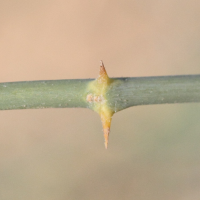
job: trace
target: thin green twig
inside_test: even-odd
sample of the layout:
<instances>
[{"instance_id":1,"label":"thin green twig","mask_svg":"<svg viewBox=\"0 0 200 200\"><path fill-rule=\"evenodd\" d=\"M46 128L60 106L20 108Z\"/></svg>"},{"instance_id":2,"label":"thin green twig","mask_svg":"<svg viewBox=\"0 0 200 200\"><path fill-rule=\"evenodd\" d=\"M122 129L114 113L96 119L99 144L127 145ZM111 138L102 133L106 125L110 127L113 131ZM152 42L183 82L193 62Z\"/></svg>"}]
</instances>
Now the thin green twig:
<instances>
[{"instance_id":1,"label":"thin green twig","mask_svg":"<svg viewBox=\"0 0 200 200\"><path fill-rule=\"evenodd\" d=\"M112 83L108 87L106 94L109 107L113 109L116 112L132 106L140 105L159 104L182 103L200 102L200 75L187 75L185 76L174 76L152 77L122 78L114 78ZM86 108L90 107L90 103L86 99L88 94L92 92L88 88L88 84L95 80L93 79L75 79L71 80L59 80L37 81L15 82L0 83L0 110L24 109L53 108L78 107Z\"/></svg>"}]
</instances>

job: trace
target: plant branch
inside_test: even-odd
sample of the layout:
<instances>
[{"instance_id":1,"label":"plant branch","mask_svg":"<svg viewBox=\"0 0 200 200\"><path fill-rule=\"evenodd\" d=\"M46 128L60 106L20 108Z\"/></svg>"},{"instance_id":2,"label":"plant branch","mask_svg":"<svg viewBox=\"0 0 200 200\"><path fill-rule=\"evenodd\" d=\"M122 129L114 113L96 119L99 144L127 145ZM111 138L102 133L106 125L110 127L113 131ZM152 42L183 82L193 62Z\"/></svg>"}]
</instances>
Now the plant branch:
<instances>
[{"instance_id":1,"label":"plant branch","mask_svg":"<svg viewBox=\"0 0 200 200\"><path fill-rule=\"evenodd\" d=\"M0 83L0 110L24 109L28 109L33 108L31 109L44 108L55 108L76 107L80 107L87 108L87 103L84 95L86 91L85 90L87 85L92 79L74 79L72 80L58 80L38 81L14 82Z\"/></svg>"},{"instance_id":2,"label":"plant branch","mask_svg":"<svg viewBox=\"0 0 200 200\"><path fill-rule=\"evenodd\" d=\"M109 78L104 67L103 62L101 62L100 71L99 75L97 79L85 79L63 80L33 81L0 83L0 110L24 109L49 108L79 107L92 109L100 115L104 132L105 144L105 148L107 148L111 122L113 114L129 107L139 105L162 104L179 103L200 102L200 75L173 76L153 77L123 78Z\"/></svg>"},{"instance_id":3,"label":"plant branch","mask_svg":"<svg viewBox=\"0 0 200 200\"><path fill-rule=\"evenodd\" d=\"M183 76L171 76L149 77L127 78L115 78L121 82L115 85L111 85L108 92L109 106L113 108L116 112L132 106L140 105L161 104L184 103L200 102L200 75L187 75Z\"/></svg>"},{"instance_id":4,"label":"plant branch","mask_svg":"<svg viewBox=\"0 0 200 200\"><path fill-rule=\"evenodd\" d=\"M140 105L159 104L182 103L200 102L200 75L187 75L185 76L174 76L152 77L119 78L112 78L113 82L108 87L106 94L109 107L113 109L116 112L132 106ZM88 109L90 103L86 99L87 94L91 93L87 86L95 79L74 79L70 80L59 80L37 81L15 82L0 83L0 110L25 109L50 108L80 107Z\"/></svg>"}]
</instances>

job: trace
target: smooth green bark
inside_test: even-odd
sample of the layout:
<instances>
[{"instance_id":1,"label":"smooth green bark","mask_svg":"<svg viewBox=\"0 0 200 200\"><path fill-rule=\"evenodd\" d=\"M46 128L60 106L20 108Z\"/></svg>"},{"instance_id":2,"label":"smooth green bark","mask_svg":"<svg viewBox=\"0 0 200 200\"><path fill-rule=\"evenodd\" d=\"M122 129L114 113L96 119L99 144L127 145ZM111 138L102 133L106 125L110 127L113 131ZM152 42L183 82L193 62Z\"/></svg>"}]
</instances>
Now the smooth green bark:
<instances>
[{"instance_id":1,"label":"smooth green bark","mask_svg":"<svg viewBox=\"0 0 200 200\"><path fill-rule=\"evenodd\" d=\"M115 112L119 111L132 106L141 105L173 103L179 103L200 102L200 75L187 75L185 76L176 76L154 77L121 78L114 78L112 83L109 86L106 94L108 106ZM76 107L89 108L90 104L87 100L87 95L91 93L88 89L88 84L95 79L75 79L73 80L60 80L38 81L16 82L0 83L0 109L3 110L19 109L42 108L55 108Z\"/></svg>"},{"instance_id":2,"label":"smooth green bark","mask_svg":"<svg viewBox=\"0 0 200 200\"><path fill-rule=\"evenodd\" d=\"M75 80L60 80L38 81L16 82L0 83L0 110L17 109L43 108L55 108L76 107L87 107L87 102L86 104L84 93L85 95L87 85L91 80L88 79L84 80L79 80L73 79Z\"/></svg>"},{"instance_id":3,"label":"smooth green bark","mask_svg":"<svg viewBox=\"0 0 200 200\"><path fill-rule=\"evenodd\" d=\"M140 105L159 104L185 103L200 102L200 75L187 75L185 76L180 76L146 77L124 78L120 78L120 83L111 85L108 92L109 106L116 111L116 112L132 106Z\"/></svg>"}]
</instances>

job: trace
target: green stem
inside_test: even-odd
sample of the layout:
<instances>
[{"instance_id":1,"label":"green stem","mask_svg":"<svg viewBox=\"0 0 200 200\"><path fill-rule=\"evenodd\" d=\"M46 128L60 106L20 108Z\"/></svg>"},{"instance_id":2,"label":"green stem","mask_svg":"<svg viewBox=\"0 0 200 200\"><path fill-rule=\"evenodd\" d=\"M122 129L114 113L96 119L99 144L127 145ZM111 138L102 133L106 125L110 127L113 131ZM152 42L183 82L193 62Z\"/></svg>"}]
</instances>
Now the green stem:
<instances>
[{"instance_id":1,"label":"green stem","mask_svg":"<svg viewBox=\"0 0 200 200\"><path fill-rule=\"evenodd\" d=\"M85 98L85 90L88 84L91 80L87 79L83 80L75 79L73 80L58 80L38 81L16 82L0 83L0 109L3 110L19 109L42 108L55 108L76 107L81 107L86 108L88 104L86 103Z\"/></svg>"},{"instance_id":2,"label":"green stem","mask_svg":"<svg viewBox=\"0 0 200 200\"><path fill-rule=\"evenodd\" d=\"M114 78L108 88L106 95L109 107L115 112L116 112L129 107L139 105L175 103L200 102L200 75L188 75L186 76L176 76L154 77L123 78ZM0 109L3 110L19 109L42 108L53 108L76 107L89 108L90 104L87 100L87 95L91 93L87 86L95 79L76 79L74 80L61 80L39 81L18 82L0 83Z\"/></svg>"},{"instance_id":3,"label":"green stem","mask_svg":"<svg viewBox=\"0 0 200 200\"><path fill-rule=\"evenodd\" d=\"M186 75L184 76L174 76L152 77L125 78L120 78L120 83L115 85L111 85L107 95L109 100L109 106L116 112L132 106L140 105L159 104L185 103L194 102L200 102L200 75ZM119 80L118 78L114 80Z\"/></svg>"}]
</instances>

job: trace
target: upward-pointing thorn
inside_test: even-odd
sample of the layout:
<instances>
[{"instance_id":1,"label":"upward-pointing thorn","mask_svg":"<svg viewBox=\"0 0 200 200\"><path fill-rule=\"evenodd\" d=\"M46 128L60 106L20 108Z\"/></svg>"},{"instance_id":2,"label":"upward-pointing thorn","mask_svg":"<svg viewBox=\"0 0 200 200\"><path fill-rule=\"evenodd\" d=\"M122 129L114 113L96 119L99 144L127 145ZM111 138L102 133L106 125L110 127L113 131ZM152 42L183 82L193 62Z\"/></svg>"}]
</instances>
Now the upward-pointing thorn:
<instances>
[{"instance_id":1,"label":"upward-pointing thorn","mask_svg":"<svg viewBox=\"0 0 200 200\"><path fill-rule=\"evenodd\" d=\"M104 67L103 61L101 59L100 61L100 66L103 66Z\"/></svg>"},{"instance_id":2,"label":"upward-pointing thorn","mask_svg":"<svg viewBox=\"0 0 200 200\"><path fill-rule=\"evenodd\" d=\"M102 60L100 62L100 70L98 80L100 83L107 83L107 81L109 78L106 71Z\"/></svg>"}]
</instances>

